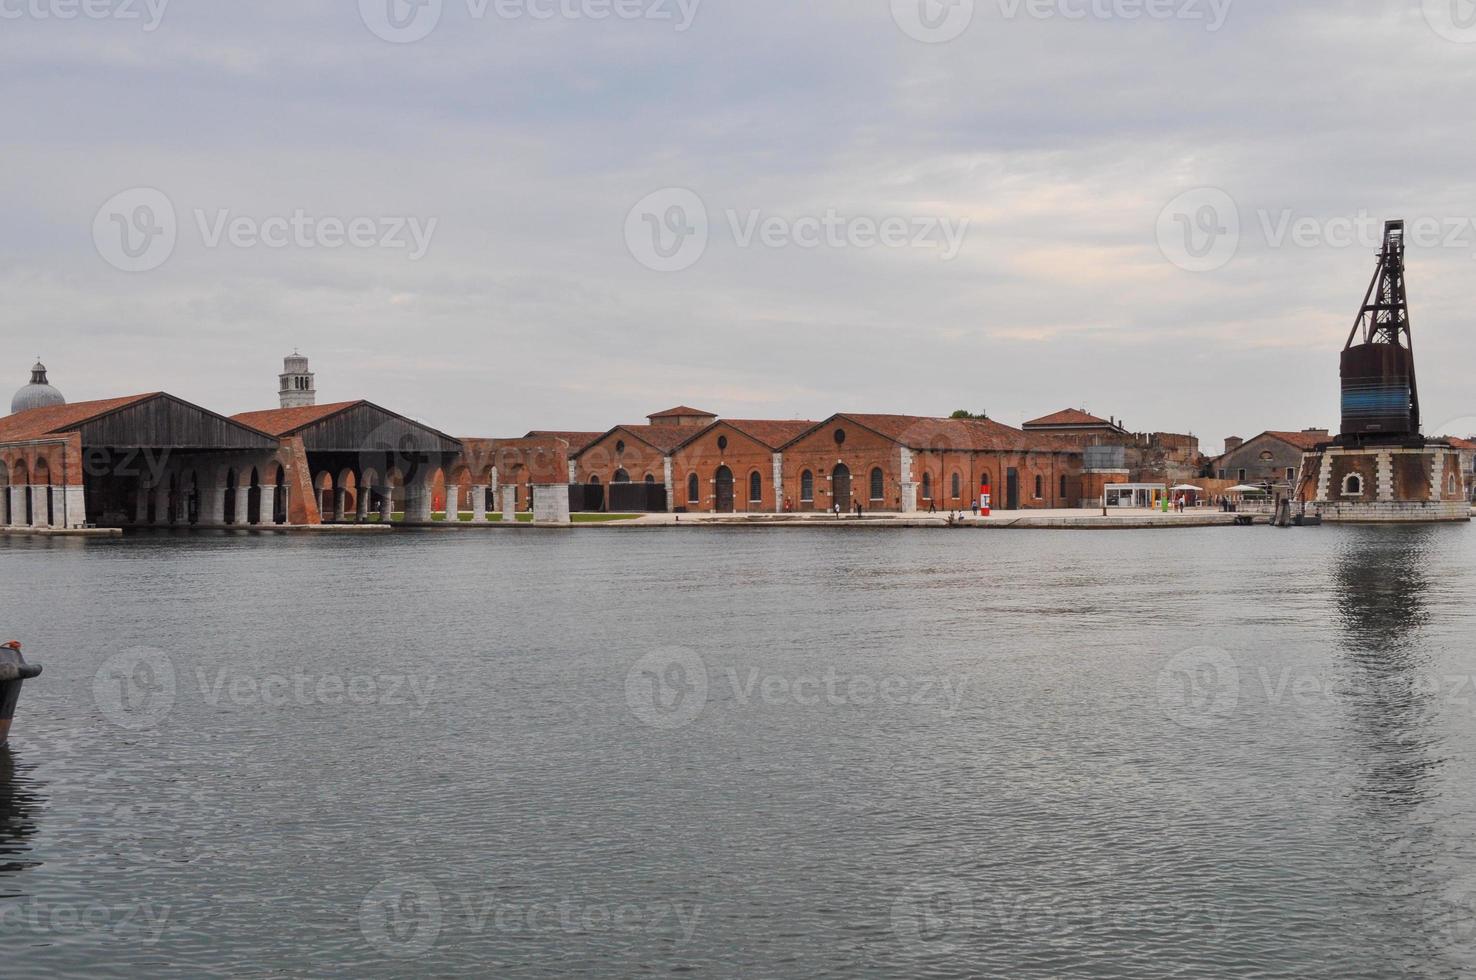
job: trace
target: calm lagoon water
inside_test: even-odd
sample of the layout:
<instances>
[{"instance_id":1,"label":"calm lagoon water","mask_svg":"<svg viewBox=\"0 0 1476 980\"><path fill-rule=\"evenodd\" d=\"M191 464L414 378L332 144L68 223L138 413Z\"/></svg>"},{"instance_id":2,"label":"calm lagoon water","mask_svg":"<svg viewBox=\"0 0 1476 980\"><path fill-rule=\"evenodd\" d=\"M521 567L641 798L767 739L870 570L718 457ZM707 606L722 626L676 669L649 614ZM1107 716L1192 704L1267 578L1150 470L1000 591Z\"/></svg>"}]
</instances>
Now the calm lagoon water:
<instances>
[{"instance_id":1,"label":"calm lagoon water","mask_svg":"<svg viewBox=\"0 0 1476 980\"><path fill-rule=\"evenodd\" d=\"M391 537L144 536L109 542L0 538L0 629L47 669L25 689L9 752L0 756L0 974L9 979L64 976L527 976L677 974L747 977L1316 977L1461 976L1476 973L1476 528L1454 527L1067 532L732 530L397 534Z\"/></svg>"}]
</instances>

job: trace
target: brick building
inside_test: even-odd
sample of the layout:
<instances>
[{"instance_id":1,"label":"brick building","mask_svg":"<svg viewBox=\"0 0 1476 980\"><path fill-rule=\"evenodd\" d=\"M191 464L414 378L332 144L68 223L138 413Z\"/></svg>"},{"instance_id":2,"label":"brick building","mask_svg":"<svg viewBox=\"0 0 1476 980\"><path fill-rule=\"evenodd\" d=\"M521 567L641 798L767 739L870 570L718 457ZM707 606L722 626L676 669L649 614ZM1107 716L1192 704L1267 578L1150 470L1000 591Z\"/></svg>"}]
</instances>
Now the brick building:
<instances>
[{"instance_id":1,"label":"brick building","mask_svg":"<svg viewBox=\"0 0 1476 980\"><path fill-rule=\"evenodd\" d=\"M1160 432L1133 433L1114 417L1103 419L1081 409L1069 408L1022 424L1025 431L1053 435L1073 445L1083 447L1120 447L1123 453L1111 456L1111 470L1099 468L1098 473L1123 471L1121 482L1177 484L1191 481L1201 474L1204 462L1197 437L1191 434Z\"/></svg>"},{"instance_id":2,"label":"brick building","mask_svg":"<svg viewBox=\"0 0 1476 980\"><path fill-rule=\"evenodd\" d=\"M819 423L809 420L717 420L710 414L682 408L684 424L658 424L668 413L650 416L650 424L616 426L573 457L576 483L645 482L665 486L668 510L708 513L849 510L858 501L864 509L902 512L971 508L986 477L991 482L997 509L1020 509L1080 506L1081 452L1051 435L1029 433L989 420L841 413Z\"/></svg>"}]
</instances>

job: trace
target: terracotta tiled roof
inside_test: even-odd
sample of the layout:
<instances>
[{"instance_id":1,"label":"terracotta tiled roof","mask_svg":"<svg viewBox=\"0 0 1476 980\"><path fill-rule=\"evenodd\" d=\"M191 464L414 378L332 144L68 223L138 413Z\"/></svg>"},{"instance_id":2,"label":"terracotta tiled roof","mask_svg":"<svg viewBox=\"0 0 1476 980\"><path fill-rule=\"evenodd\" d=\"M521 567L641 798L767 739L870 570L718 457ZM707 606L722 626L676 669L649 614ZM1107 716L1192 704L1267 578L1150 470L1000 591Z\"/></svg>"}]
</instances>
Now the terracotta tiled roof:
<instances>
[{"instance_id":1,"label":"terracotta tiled roof","mask_svg":"<svg viewBox=\"0 0 1476 980\"><path fill-rule=\"evenodd\" d=\"M1329 442L1331 438L1329 434L1318 432L1298 432L1269 430L1262 435L1269 436L1290 444L1305 451L1313 450L1318 444Z\"/></svg>"},{"instance_id":2,"label":"terracotta tiled roof","mask_svg":"<svg viewBox=\"0 0 1476 980\"><path fill-rule=\"evenodd\" d=\"M633 435L664 453L669 453L688 439L692 434L692 428L688 426L666 425L624 425L617 428Z\"/></svg>"},{"instance_id":3,"label":"terracotta tiled roof","mask_svg":"<svg viewBox=\"0 0 1476 980\"><path fill-rule=\"evenodd\" d=\"M567 442L571 453L577 453L602 437L605 433L599 432L556 431L549 430L535 430L529 432L525 438L535 439L540 438L550 438L561 439Z\"/></svg>"},{"instance_id":4,"label":"terracotta tiled roof","mask_svg":"<svg viewBox=\"0 0 1476 980\"><path fill-rule=\"evenodd\" d=\"M1078 409L1070 408L1033 420L1024 423L1026 427L1047 426L1113 426L1112 422Z\"/></svg>"},{"instance_id":5,"label":"terracotta tiled roof","mask_svg":"<svg viewBox=\"0 0 1476 980\"><path fill-rule=\"evenodd\" d=\"M232 420L279 437L364 402L360 401L344 402L294 408L283 408L243 413L232 416Z\"/></svg>"},{"instance_id":6,"label":"terracotta tiled roof","mask_svg":"<svg viewBox=\"0 0 1476 980\"><path fill-rule=\"evenodd\" d=\"M838 417L856 422L911 449L949 449L975 451L1079 451L1053 436L1022 431L988 419L950 419L895 415L847 414Z\"/></svg>"},{"instance_id":7,"label":"terracotta tiled roof","mask_svg":"<svg viewBox=\"0 0 1476 980\"><path fill-rule=\"evenodd\" d=\"M713 413L685 406L678 406L664 411L652 414L647 418L656 419L675 417L701 416L708 417L716 417Z\"/></svg>"},{"instance_id":8,"label":"terracotta tiled roof","mask_svg":"<svg viewBox=\"0 0 1476 980\"><path fill-rule=\"evenodd\" d=\"M1443 441L1448 443L1454 448L1464 451L1476 451L1476 441L1457 437L1440 436L1437 441Z\"/></svg>"},{"instance_id":9,"label":"terracotta tiled roof","mask_svg":"<svg viewBox=\"0 0 1476 980\"><path fill-rule=\"evenodd\" d=\"M71 429L94 418L162 394L155 392L117 398L43 407L17 413L0 419L0 442L16 442L39 438Z\"/></svg>"},{"instance_id":10,"label":"terracotta tiled roof","mask_svg":"<svg viewBox=\"0 0 1476 980\"><path fill-rule=\"evenodd\" d=\"M777 449L819 424L813 420L756 420L724 419L724 423L752 438L771 449Z\"/></svg>"}]
</instances>

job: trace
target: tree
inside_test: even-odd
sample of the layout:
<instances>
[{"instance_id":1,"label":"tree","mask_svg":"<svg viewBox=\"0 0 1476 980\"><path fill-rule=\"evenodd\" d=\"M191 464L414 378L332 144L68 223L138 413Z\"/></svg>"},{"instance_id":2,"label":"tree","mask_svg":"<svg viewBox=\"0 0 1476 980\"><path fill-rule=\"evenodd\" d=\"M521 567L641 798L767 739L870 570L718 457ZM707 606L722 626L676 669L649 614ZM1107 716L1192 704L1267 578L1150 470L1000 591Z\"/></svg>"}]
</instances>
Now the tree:
<instances>
[{"instance_id":1,"label":"tree","mask_svg":"<svg viewBox=\"0 0 1476 980\"><path fill-rule=\"evenodd\" d=\"M963 419L988 420L987 412L983 412L976 414L961 409L953 412L950 418L955 419Z\"/></svg>"}]
</instances>

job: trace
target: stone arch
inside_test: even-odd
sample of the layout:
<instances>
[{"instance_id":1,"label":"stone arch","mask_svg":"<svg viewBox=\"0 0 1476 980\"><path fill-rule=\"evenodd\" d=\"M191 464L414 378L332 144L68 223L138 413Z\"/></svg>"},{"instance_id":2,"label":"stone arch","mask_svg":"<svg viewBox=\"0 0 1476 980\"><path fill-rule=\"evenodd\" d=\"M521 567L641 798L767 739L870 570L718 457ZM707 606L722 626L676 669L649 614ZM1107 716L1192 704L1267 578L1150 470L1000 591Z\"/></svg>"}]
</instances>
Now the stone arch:
<instances>
[{"instance_id":1,"label":"stone arch","mask_svg":"<svg viewBox=\"0 0 1476 980\"><path fill-rule=\"evenodd\" d=\"M1361 496L1363 493L1363 477L1357 473L1349 473L1344 478L1342 484L1342 494L1345 496Z\"/></svg>"}]
</instances>

